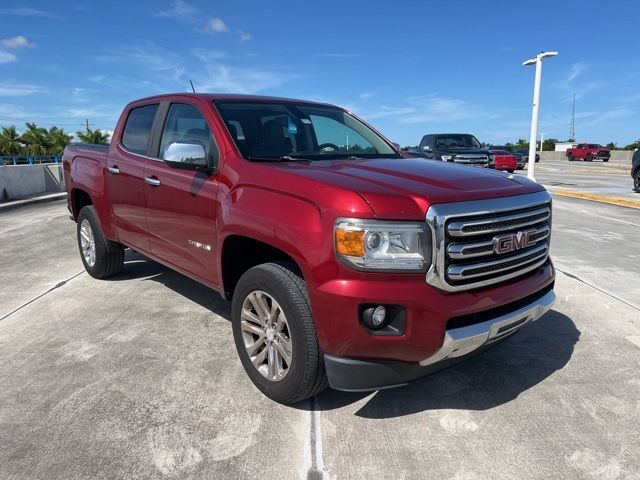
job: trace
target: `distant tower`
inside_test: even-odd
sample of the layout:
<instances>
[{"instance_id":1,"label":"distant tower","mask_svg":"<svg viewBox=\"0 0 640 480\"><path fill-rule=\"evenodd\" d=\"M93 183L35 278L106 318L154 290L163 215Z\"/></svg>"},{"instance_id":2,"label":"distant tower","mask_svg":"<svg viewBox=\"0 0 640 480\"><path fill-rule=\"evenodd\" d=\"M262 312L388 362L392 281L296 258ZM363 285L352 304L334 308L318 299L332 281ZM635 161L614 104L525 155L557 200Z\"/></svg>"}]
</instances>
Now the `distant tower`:
<instances>
[{"instance_id":1,"label":"distant tower","mask_svg":"<svg viewBox=\"0 0 640 480\"><path fill-rule=\"evenodd\" d=\"M575 92L573 96L572 114L571 119L569 136L569 140L574 141L575 141Z\"/></svg>"}]
</instances>

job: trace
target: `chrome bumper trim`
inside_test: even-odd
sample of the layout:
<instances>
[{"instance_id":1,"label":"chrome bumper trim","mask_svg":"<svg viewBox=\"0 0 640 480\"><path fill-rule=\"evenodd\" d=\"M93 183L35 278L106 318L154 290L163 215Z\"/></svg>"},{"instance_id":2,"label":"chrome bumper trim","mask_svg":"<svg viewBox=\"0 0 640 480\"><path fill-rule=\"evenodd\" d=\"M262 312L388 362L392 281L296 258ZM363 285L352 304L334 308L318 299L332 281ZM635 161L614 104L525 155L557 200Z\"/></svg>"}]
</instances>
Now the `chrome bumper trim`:
<instances>
[{"instance_id":1,"label":"chrome bumper trim","mask_svg":"<svg viewBox=\"0 0 640 480\"><path fill-rule=\"evenodd\" d=\"M556 297L555 292L551 291L544 296L530 304L509 314L474 325L446 330L443 345L437 352L419 363L423 366L431 365L446 359L462 356L514 332L527 323L537 320L549 310L555 301Z\"/></svg>"}]
</instances>

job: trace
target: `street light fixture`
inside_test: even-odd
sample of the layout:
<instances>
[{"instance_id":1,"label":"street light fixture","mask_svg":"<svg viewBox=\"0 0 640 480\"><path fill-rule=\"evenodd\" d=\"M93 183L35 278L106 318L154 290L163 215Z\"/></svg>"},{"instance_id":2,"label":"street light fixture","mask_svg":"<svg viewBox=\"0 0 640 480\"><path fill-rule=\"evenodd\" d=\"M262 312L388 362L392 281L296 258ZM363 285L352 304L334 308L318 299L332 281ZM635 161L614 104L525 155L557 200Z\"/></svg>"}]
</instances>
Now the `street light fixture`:
<instances>
[{"instance_id":1,"label":"street light fixture","mask_svg":"<svg viewBox=\"0 0 640 480\"><path fill-rule=\"evenodd\" d=\"M535 181L534 173L538 123L540 94L541 82L542 60L547 57L557 56L559 52L542 52L533 59L530 59L522 63L523 66L532 65L536 64L533 101L530 137L530 141L528 163L528 170L527 175L529 179Z\"/></svg>"}]
</instances>

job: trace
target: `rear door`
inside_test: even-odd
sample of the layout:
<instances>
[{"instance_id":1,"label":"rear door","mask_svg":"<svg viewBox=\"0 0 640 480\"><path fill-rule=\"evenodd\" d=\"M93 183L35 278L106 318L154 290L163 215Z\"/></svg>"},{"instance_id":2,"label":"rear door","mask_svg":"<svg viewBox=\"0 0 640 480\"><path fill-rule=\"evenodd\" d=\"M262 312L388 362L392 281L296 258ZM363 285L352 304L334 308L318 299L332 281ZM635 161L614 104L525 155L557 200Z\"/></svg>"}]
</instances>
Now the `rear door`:
<instances>
[{"instance_id":1,"label":"rear door","mask_svg":"<svg viewBox=\"0 0 640 480\"><path fill-rule=\"evenodd\" d=\"M119 240L123 243L136 249L145 252L150 252L144 193L144 169L146 164L152 128L160 103L151 103L144 105L136 106L130 110L123 131L120 142L110 152L107 158L107 186L112 205Z\"/></svg>"},{"instance_id":2,"label":"rear door","mask_svg":"<svg viewBox=\"0 0 640 480\"><path fill-rule=\"evenodd\" d=\"M199 142L204 146L207 157L213 164L220 155L210 126L199 108L187 101L163 104L161 118L158 123L158 136L152 157L145 165L145 194L151 253L178 268L217 285L216 264L216 196L218 185L216 176L197 171L172 168L163 162L163 156L168 147L174 142L185 143Z\"/></svg>"}]
</instances>

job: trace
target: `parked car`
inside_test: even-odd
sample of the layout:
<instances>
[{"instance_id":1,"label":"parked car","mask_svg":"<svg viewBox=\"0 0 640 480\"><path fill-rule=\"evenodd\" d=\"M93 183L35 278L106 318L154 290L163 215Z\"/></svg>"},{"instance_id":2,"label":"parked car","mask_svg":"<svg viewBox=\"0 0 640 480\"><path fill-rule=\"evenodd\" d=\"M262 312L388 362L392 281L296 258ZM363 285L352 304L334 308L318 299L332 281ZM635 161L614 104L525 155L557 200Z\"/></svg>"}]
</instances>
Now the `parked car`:
<instances>
[{"instance_id":1,"label":"parked car","mask_svg":"<svg viewBox=\"0 0 640 480\"><path fill-rule=\"evenodd\" d=\"M501 149L489 148L490 157L489 162L489 168L493 168L497 170L505 170L513 174L517 166L517 160L515 156L510 152L506 150Z\"/></svg>"},{"instance_id":2,"label":"parked car","mask_svg":"<svg viewBox=\"0 0 640 480\"><path fill-rule=\"evenodd\" d=\"M370 390L402 385L496 344L548 310L554 301L554 269L549 256L552 199L543 187L525 178L506 176L497 172L401 156L397 149L371 126L341 108L325 104L270 97L184 93L151 97L129 103L120 116L110 146L72 145L64 150L63 165L68 207L75 222L78 247L86 271L98 280L120 274L128 247L207 286L231 301L231 326L240 361L252 382L269 398L288 405L322 392L327 385L342 390ZM87 289L83 300L91 303L92 291Z\"/></svg>"},{"instance_id":3,"label":"parked car","mask_svg":"<svg viewBox=\"0 0 640 480\"><path fill-rule=\"evenodd\" d=\"M483 147L476 137L470 134L461 134L457 133L449 134L428 134L423 137L420 143L418 151L412 150L408 152L418 154L427 158L449 162L485 167L488 165L489 153L487 149Z\"/></svg>"},{"instance_id":4,"label":"parked car","mask_svg":"<svg viewBox=\"0 0 640 480\"><path fill-rule=\"evenodd\" d=\"M636 150L633 155L632 160L631 176L632 176L634 183L634 190L640 194L640 150Z\"/></svg>"},{"instance_id":5,"label":"parked car","mask_svg":"<svg viewBox=\"0 0 640 480\"><path fill-rule=\"evenodd\" d=\"M515 150L512 146L491 146L487 147L490 150L503 150L508 152L516 158L516 169L524 169L526 162L524 159L524 155Z\"/></svg>"},{"instance_id":6,"label":"parked car","mask_svg":"<svg viewBox=\"0 0 640 480\"><path fill-rule=\"evenodd\" d=\"M520 154L524 163L528 163L529 153L528 149L516 149L515 148L514 153ZM540 160L540 156L537 152L535 155L535 161L537 164Z\"/></svg>"},{"instance_id":7,"label":"parked car","mask_svg":"<svg viewBox=\"0 0 640 480\"><path fill-rule=\"evenodd\" d=\"M588 161L590 162L596 159L600 159L604 162L608 162L610 155L610 150L598 144L592 144L580 143L576 147L567 149L566 156L569 161L580 160Z\"/></svg>"}]
</instances>

